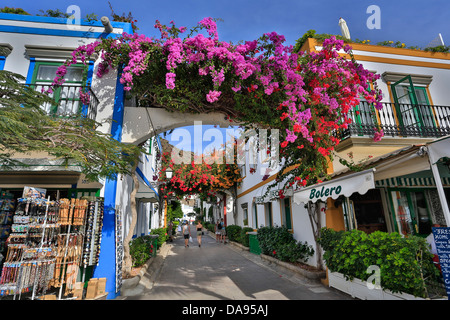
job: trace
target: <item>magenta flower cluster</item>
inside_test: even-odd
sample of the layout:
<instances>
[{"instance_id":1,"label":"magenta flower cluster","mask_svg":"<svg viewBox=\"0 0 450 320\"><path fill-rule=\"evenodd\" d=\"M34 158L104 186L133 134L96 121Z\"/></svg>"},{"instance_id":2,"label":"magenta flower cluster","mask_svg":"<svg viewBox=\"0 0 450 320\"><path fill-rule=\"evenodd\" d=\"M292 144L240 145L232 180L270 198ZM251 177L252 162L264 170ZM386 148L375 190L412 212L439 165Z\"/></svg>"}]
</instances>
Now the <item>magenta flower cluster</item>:
<instances>
[{"instance_id":1,"label":"magenta flower cluster","mask_svg":"<svg viewBox=\"0 0 450 320\"><path fill-rule=\"evenodd\" d=\"M89 91L84 92L83 89L80 89L79 94L81 103L84 105L89 105L90 101L90 95Z\"/></svg>"},{"instance_id":2,"label":"magenta flower cluster","mask_svg":"<svg viewBox=\"0 0 450 320\"><path fill-rule=\"evenodd\" d=\"M295 142L300 137L306 140L318 149L322 138L329 134L331 130L345 127L350 120L347 117L348 111L358 104L361 96L381 109L381 93L376 87L372 90L368 83L375 83L378 77L353 61L342 57L339 52L350 53L351 48L334 37L323 41L323 49L317 52L305 53L295 53L292 46L284 45L285 37L274 32L264 34L260 39L234 45L230 43L219 40L216 22L211 18L203 18L194 30L199 31L194 35L181 39L178 34L186 32L186 27L176 28L173 22L170 28L157 21L155 25L162 35L159 39L136 34L124 34L113 41L108 41L109 48L100 46L101 41L78 48L74 53L71 63L75 63L79 57L84 63L85 57L102 48L101 55L102 61L97 68L97 76L101 77L120 61L125 63L120 80L126 91L132 90L136 80L146 72L155 64L164 63L165 69L165 86L167 90L175 90L177 86L177 68L191 66L197 75L211 80L211 87L205 89L205 98L208 103L218 102L225 91L223 84L228 80L234 94L251 93L257 98L256 91L268 98L276 92L281 91L284 98L280 105L273 105L274 109L283 110L281 121L287 120L285 140L282 146ZM58 72L54 85L61 85L65 72L62 67ZM319 109L328 109L329 116L320 118L317 113ZM311 121L316 121L320 124L319 128L311 132L309 125ZM382 133L378 132L375 139L379 140ZM329 152L322 145L323 154ZM206 30L206 35L202 34L200 30ZM307 59L299 59L301 55ZM249 80L253 83L250 87Z\"/></svg>"}]
</instances>

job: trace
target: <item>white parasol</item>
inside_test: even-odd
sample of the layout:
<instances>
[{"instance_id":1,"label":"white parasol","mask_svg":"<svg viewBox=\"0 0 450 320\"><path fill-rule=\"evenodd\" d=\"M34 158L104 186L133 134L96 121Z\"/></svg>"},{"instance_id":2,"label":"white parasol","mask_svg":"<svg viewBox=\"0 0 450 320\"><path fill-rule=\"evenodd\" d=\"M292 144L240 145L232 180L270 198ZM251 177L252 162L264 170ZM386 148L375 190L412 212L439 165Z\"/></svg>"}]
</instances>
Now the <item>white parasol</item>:
<instances>
[{"instance_id":1,"label":"white parasol","mask_svg":"<svg viewBox=\"0 0 450 320\"><path fill-rule=\"evenodd\" d=\"M350 33L347 25L345 20L342 18L340 18L339 21L339 25L341 29L341 34L342 32L343 37L349 40L350 40Z\"/></svg>"}]
</instances>

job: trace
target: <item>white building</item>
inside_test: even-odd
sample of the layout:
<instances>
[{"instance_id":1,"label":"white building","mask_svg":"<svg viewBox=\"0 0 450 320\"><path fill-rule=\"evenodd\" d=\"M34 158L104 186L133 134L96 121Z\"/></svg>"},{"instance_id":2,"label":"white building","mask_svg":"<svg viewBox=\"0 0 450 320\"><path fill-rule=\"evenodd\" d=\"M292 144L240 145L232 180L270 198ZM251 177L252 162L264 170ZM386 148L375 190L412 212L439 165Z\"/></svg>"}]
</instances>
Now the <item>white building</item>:
<instances>
[{"instance_id":1,"label":"white building","mask_svg":"<svg viewBox=\"0 0 450 320\"><path fill-rule=\"evenodd\" d=\"M369 233L378 230L408 234L425 235L431 233L431 223L449 225L448 204L450 197L450 172L445 157L450 158L450 149L442 150L444 157L436 164L437 176L433 172L428 157L420 156L419 151L422 146L431 149L430 144L438 138L450 135L450 91L445 89L450 80L450 54L434 53L417 50L358 44L352 44L354 57L364 68L381 75L377 83L383 94L383 108L375 114L386 136L379 142L373 142L374 128L372 118L368 116L369 105L363 102L351 112L353 121L348 130L335 133L342 139L336 151L339 156L348 159L347 153L353 152L355 164L365 160L377 170L365 173L373 183L361 189L357 183L358 175L353 175L335 158L328 171L349 189L344 197L324 197L318 203L320 207L320 225L340 230L359 229ZM259 170L261 163L251 164L247 147L245 164L242 168L244 179L237 196L237 213L227 209L228 223L255 228L272 225L285 226L291 231L295 239L315 246L311 223L305 206L309 199L303 195L311 192L311 188L295 191L284 199L279 199L276 194L262 199L270 183L274 180L276 171L263 180L264 173ZM307 39L301 51L316 51L321 49L320 43L313 39ZM316 256L309 258L307 263L316 266ZM401 206L406 208L407 218L402 216ZM441 183L435 184L436 177L440 177ZM256 169L256 173L250 174L251 168ZM316 187L327 186L328 181ZM228 208L233 206L228 202Z\"/></svg>"},{"instance_id":2,"label":"white building","mask_svg":"<svg viewBox=\"0 0 450 320\"><path fill-rule=\"evenodd\" d=\"M117 250L127 233L131 218L129 196L132 189L132 177L119 177L114 180L99 181L94 183L87 182L76 167L68 168L58 166L58 162L44 154L31 154L26 161L32 161L32 167L13 173L0 169L0 189L10 191L18 198L24 186L32 186L46 189L53 201L57 192L61 197L76 198L84 196L104 197L104 216L100 256L98 265L94 266L93 278L107 278L106 290L109 294L107 298L113 298L119 294L121 282L121 251ZM67 59L72 58L71 54L78 46L87 44L106 37L119 37L123 32L132 33L131 23L110 22L113 28L112 32L108 32L100 21L80 21L80 25L75 26L69 23L68 19L0 13L0 46L5 54L0 57L0 68L26 76L26 84L32 85L38 90L51 84L57 69ZM84 113L102 123L100 130L112 134L119 142L122 138L124 108L126 104L123 86L119 81L117 70L113 70L100 79L96 75L99 59L93 57L86 66L80 62L68 68L66 83L53 94L55 102L53 107L43 106L50 113L58 114L69 113ZM147 139L146 145L150 155L143 154L137 172L140 182L137 198L138 204L138 223L134 231L135 236L148 235L151 228L163 227L163 217L156 213L158 197L153 177L157 173L158 157L161 147L158 137ZM81 87L87 87L91 92L90 106L82 106L78 93ZM83 81L83 72L87 73L87 81ZM116 121L103 122L109 118Z\"/></svg>"}]
</instances>

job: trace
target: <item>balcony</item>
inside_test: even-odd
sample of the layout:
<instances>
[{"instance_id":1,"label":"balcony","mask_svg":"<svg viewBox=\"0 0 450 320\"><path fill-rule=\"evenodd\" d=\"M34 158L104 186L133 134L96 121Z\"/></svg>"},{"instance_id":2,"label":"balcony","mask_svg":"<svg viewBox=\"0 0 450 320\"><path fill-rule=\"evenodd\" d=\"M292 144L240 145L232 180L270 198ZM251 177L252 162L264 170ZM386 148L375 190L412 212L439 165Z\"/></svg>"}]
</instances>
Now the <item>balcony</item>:
<instances>
[{"instance_id":1,"label":"balcony","mask_svg":"<svg viewBox=\"0 0 450 320\"><path fill-rule=\"evenodd\" d=\"M88 118L94 120L96 120L97 108L99 101L90 86L70 85L62 85L54 90L49 96L53 99L54 103L47 103L41 107L49 114L62 117L77 115L83 115ZM28 84L39 92L44 92L50 87L48 84ZM80 92L88 93L87 98L81 99Z\"/></svg>"},{"instance_id":2,"label":"balcony","mask_svg":"<svg viewBox=\"0 0 450 320\"><path fill-rule=\"evenodd\" d=\"M407 104L384 102L382 109L376 112L376 119L373 118L370 112L372 106L366 102L362 102L349 113L353 121L349 124L347 129L339 130L333 134L342 141L352 137L373 137L375 130L374 121L379 124L384 133L384 137L404 137L427 138L435 138L445 136L450 134L450 106L420 105Z\"/></svg>"}]
</instances>

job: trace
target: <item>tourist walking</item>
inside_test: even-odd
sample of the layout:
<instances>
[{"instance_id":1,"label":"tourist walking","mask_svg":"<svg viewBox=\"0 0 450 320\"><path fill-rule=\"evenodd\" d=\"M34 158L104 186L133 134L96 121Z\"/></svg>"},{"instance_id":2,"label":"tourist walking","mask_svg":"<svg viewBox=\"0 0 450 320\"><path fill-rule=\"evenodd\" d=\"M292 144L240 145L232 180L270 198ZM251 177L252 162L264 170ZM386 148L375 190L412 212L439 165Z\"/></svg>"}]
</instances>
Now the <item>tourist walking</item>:
<instances>
[{"instance_id":1,"label":"tourist walking","mask_svg":"<svg viewBox=\"0 0 450 320\"><path fill-rule=\"evenodd\" d=\"M221 231L222 225L220 223L220 218L215 225L215 232L216 238L216 242L219 242L221 237Z\"/></svg>"},{"instance_id":2,"label":"tourist walking","mask_svg":"<svg viewBox=\"0 0 450 320\"><path fill-rule=\"evenodd\" d=\"M219 222L217 226L217 227L219 231L219 242L221 242L225 243L225 236L226 232L225 231L225 227L224 222L222 217Z\"/></svg>"},{"instance_id":3,"label":"tourist walking","mask_svg":"<svg viewBox=\"0 0 450 320\"><path fill-rule=\"evenodd\" d=\"M189 247L190 229L190 226L187 221L183 226L183 232L185 244L185 248L188 247Z\"/></svg>"},{"instance_id":4,"label":"tourist walking","mask_svg":"<svg viewBox=\"0 0 450 320\"><path fill-rule=\"evenodd\" d=\"M203 226L204 225L202 225L200 220L198 220L196 227L197 232L197 236L198 246L201 247L202 240Z\"/></svg>"},{"instance_id":5,"label":"tourist walking","mask_svg":"<svg viewBox=\"0 0 450 320\"><path fill-rule=\"evenodd\" d=\"M170 221L168 226L168 230L167 234L168 232L169 241L172 242L173 242L173 234L172 236L173 230L173 223L174 222Z\"/></svg>"}]
</instances>

